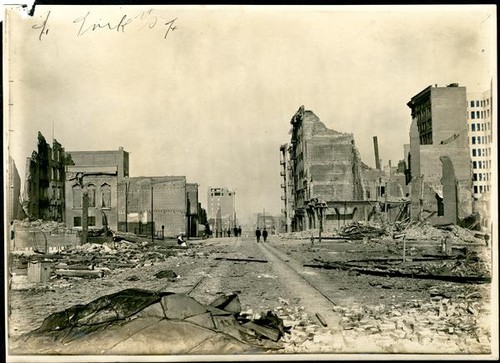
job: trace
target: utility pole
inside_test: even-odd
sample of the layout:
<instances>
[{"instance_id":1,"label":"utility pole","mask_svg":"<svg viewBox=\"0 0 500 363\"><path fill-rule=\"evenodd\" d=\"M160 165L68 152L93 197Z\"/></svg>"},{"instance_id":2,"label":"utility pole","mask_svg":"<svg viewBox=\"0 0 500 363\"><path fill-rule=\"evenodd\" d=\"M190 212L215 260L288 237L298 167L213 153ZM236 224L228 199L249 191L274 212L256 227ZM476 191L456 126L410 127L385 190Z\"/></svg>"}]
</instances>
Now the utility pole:
<instances>
[{"instance_id":1,"label":"utility pole","mask_svg":"<svg viewBox=\"0 0 500 363\"><path fill-rule=\"evenodd\" d=\"M154 224L153 207L153 182L151 179L151 237L153 243L154 241Z\"/></svg>"},{"instance_id":2,"label":"utility pole","mask_svg":"<svg viewBox=\"0 0 500 363\"><path fill-rule=\"evenodd\" d=\"M128 192L129 182L126 182L125 185L125 231L128 232Z\"/></svg>"}]
</instances>

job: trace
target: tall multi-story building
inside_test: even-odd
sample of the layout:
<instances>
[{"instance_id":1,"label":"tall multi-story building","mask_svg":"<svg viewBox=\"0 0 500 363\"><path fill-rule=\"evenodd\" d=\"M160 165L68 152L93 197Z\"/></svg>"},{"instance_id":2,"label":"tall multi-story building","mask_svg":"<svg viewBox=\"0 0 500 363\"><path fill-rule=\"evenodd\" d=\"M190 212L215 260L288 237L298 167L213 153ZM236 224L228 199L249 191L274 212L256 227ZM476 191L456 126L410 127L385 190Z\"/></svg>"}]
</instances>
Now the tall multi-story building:
<instances>
[{"instance_id":1,"label":"tall multi-story building","mask_svg":"<svg viewBox=\"0 0 500 363\"><path fill-rule=\"evenodd\" d=\"M291 178L293 182L293 188L292 192L294 199L294 212L292 220L292 229L300 231L320 227L320 222L324 225L333 224L335 220L353 219L357 208L347 202L363 200L363 187L361 177L359 154L354 144L353 134L341 133L327 128L311 110L305 110L302 105L291 119L292 133L290 148L291 170ZM341 207L333 204L339 202L346 202ZM327 206L326 214L323 214Z\"/></svg>"},{"instance_id":2,"label":"tall multi-story building","mask_svg":"<svg viewBox=\"0 0 500 363\"><path fill-rule=\"evenodd\" d=\"M470 155L472 159L473 185L473 193L475 198L479 199L481 195L491 190L492 154L492 139L494 126L492 122L492 95L491 90L481 93L467 93L467 126Z\"/></svg>"},{"instance_id":3,"label":"tall multi-story building","mask_svg":"<svg viewBox=\"0 0 500 363\"><path fill-rule=\"evenodd\" d=\"M282 178L281 188L282 190L281 201L282 199L282 207L281 211L284 218L284 232L292 232L292 222L294 214L294 200L293 191L294 187L292 170L293 170L291 154L291 149L288 144L284 144L280 146L280 163L281 167L280 174Z\"/></svg>"},{"instance_id":4,"label":"tall multi-story building","mask_svg":"<svg viewBox=\"0 0 500 363\"><path fill-rule=\"evenodd\" d=\"M207 204L207 216L211 231L213 232L215 236L223 236L225 231L233 229L237 222L236 218L235 199L235 192L226 188L220 187L208 187Z\"/></svg>"},{"instance_id":5,"label":"tall multi-story building","mask_svg":"<svg viewBox=\"0 0 500 363\"><path fill-rule=\"evenodd\" d=\"M408 158L409 171L406 176L410 184L411 214L412 219L427 219L432 223L456 223L472 214L472 190L471 161L467 139L467 112L466 89L454 83L445 87L429 86L410 99L407 105L411 110L410 147Z\"/></svg>"},{"instance_id":6,"label":"tall multi-story building","mask_svg":"<svg viewBox=\"0 0 500 363\"><path fill-rule=\"evenodd\" d=\"M38 140L37 151L33 151L32 156L27 159L26 176L26 181L23 200L23 208L28 217L33 219L52 220L62 222L64 218L65 202L65 169L66 165L71 164L71 159L57 140L53 140L52 147L47 143L43 135L39 131Z\"/></svg>"}]
</instances>

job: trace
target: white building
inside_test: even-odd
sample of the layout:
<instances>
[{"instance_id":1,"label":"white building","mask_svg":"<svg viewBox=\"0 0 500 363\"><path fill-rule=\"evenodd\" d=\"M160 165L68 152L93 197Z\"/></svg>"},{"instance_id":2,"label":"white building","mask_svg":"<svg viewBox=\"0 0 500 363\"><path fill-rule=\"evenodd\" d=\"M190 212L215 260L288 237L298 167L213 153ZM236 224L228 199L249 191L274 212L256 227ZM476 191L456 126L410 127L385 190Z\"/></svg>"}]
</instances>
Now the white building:
<instances>
[{"instance_id":1,"label":"white building","mask_svg":"<svg viewBox=\"0 0 500 363\"><path fill-rule=\"evenodd\" d=\"M472 162L473 182L473 194L476 199L480 199L483 194L490 192L492 184L492 139L494 126L492 122L492 110L493 104L491 96L491 89L482 93L467 93L467 118L468 138Z\"/></svg>"}]
</instances>

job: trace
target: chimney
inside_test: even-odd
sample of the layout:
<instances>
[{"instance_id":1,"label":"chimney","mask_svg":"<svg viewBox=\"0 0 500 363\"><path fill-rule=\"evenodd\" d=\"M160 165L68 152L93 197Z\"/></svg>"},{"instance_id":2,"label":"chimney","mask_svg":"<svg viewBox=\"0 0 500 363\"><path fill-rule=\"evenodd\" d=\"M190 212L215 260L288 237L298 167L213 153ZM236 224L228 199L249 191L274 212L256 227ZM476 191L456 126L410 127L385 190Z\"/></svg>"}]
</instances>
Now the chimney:
<instances>
[{"instance_id":1,"label":"chimney","mask_svg":"<svg viewBox=\"0 0 500 363\"><path fill-rule=\"evenodd\" d=\"M380 170L380 162L379 155L378 144L378 140L377 136L374 136L373 139L374 147L375 157L375 161L376 169L379 170Z\"/></svg>"}]
</instances>

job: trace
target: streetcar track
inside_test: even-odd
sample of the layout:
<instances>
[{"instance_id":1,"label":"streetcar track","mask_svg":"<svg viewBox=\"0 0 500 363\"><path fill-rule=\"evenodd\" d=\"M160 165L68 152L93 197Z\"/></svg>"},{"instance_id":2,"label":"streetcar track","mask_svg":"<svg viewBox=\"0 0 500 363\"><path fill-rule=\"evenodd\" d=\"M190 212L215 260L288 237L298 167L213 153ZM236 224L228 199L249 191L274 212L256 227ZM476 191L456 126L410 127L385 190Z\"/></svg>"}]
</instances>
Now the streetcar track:
<instances>
[{"instance_id":1,"label":"streetcar track","mask_svg":"<svg viewBox=\"0 0 500 363\"><path fill-rule=\"evenodd\" d=\"M323 291L310 281L302 274L298 271L296 269L293 265L289 263L279 255L282 252L273 247L269 245L263 244L261 245L281 261L287 265L289 267L308 284L317 291L325 298L334 306L338 305L326 295ZM274 252L276 251L280 252L278 253Z\"/></svg>"}]
</instances>

